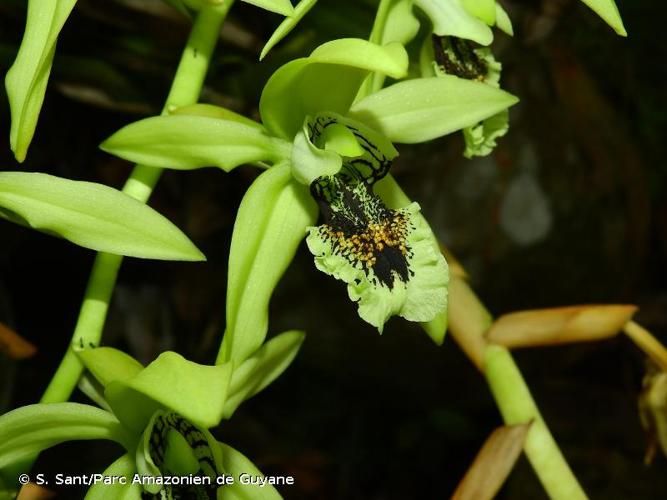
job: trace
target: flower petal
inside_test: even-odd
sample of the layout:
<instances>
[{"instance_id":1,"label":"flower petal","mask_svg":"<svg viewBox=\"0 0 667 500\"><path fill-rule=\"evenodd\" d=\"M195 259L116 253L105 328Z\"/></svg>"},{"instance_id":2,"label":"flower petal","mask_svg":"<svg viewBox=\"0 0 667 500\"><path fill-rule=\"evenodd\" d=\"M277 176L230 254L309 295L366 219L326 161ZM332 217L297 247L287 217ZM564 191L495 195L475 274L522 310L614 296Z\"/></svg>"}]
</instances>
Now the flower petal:
<instances>
[{"instance_id":1,"label":"flower petal","mask_svg":"<svg viewBox=\"0 0 667 500\"><path fill-rule=\"evenodd\" d=\"M360 122L346 118L330 111L305 120L303 129L296 137L294 143L291 168L292 174L297 181L308 186L318 177L335 175L340 171L344 158L353 164L362 164L377 163L377 159L381 157L388 163L399 154L388 139ZM378 163L375 168L383 168Z\"/></svg>"},{"instance_id":2,"label":"flower petal","mask_svg":"<svg viewBox=\"0 0 667 500\"><path fill-rule=\"evenodd\" d=\"M289 331L278 335L262 345L255 353L234 370L230 384L229 395L225 403L224 417L229 418L239 405L262 390L280 375L289 365L296 355L303 342L305 334L299 331Z\"/></svg>"},{"instance_id":3,"label":"flower petal","mask_svg":"<svg viewBox=\"0 0 667 500\"><path fill-rule=\"evenodd\" d=\"M472 40L483 45L489 45L493 39L493 33L490 27L486 23L469 13L462 4L461 0L416 0L416 5L420 7L430 19L433 25L433 32L441 36L450 35Z\"/></svg>"},{"instance_id":4,"label":"flower petal","mask_svg":"<svg viewBox=\"0 0 667 500\"><path fill-rule=\"evenodd\" d=\"M235 117L218 118L207 115L196 115L176 114L174 115L150 117L130 124L120 129L100 145L101 149L126 160L153 167L187 170L210 166L217 166L227 171L245 163L260 161L276 162L289 154L289 144L270 136L259 124L250 124ZM196 112L200 112L202 108L197 108Z\"/></svg>"},{"instance_id":5,"label":"flower petal","mask_svg":"<svg viewBox=\"0 0 667 500\"><path fill-rule=\"evenodd\" d=\"M307 243L318 269L347 283L350 299L359 303L359 316L382 331L384 324L390 316L399 315L411 321L427 322L432 320L446 308L448 275L446 262L433 243L430 229L421 223L418 204L413 203L406 208L398 210L389 210L363 181L349 187L336 177L328 178L330 198L320 203L328 203L328 210L323 210L325 222L322 226L309 228Z\"/></svg>"},{"instance_id":6,"label":"flower petal","mask_svg":"<svg viewBox=\"0 0 667 500\"><path fill-rule=\"evenodd\" d=\"M232 360L238 364L250 356L262 345L268 330L270 298L275 287L292 260L301 241L305 236L305 228L316 220L316 207L304 186L297 183L291 177L289 165L283 164L274 166L261 174L253 183L245 194L238 211L233 233L229 259L229 270L227 291L226 316L227 325L217 363L222 363Z\"/></svg>"},{"instance_id":7,"label":"flower petal","mask_svg":"<svg viewBox=\"0 0 667 500\"><path fill-rule=\"evenodd\" d=\"M619 12L614 0L581 0L584 3L600 16L604 21L616 31L616 33L622 36L628 36Z\"/></svg>"},{"instance_id":8,"label":"flower petal","mask_svg":"<svg viewBox=\"0 0 667 500\"><path fill-rule=\"evenodd\" d=\"M351 38L331 41L316 48L309 57L292 61L279 68L268 81L263 91L260 102L260 112L263 122L269 131L278 136L291 141L301 128L305 117L326 110L344 114L350 107L365 77L371 72L379 72L399 79L407 75L408 59L405 49L398 43L381 46L364 40Z\"/></svg>"},{"instance_id":9,"label":"flower petal","mask_svg":"<svg viewBox=\"0 0 667 500\"><path fill-rule=\"evenodd\" d=\"M318 0L301 0L294 9L294 13L288 17L287 16L274 32L263 48L260 55L260 61L263 60L270 50L294 29L305 15L313 8L317 1Z\"/></svg>"},{"instance_id":10,"label":"flower petal","mask_svg":"<svg viewBox=\"0 0 667 500\"><path fill-rule=\"evenodd\" d=\"M423 78L399 82L383 89L357 102L352 108L350 116L368 124L395 142L414 143L427 141L475 124L515 104L519 100L513 95L480 82L445 75L441 77Z\"/></svg>"},{"instance_id":11,"label":"flower petal","mask_svg":"<svg viewBox=\"0 0 667 500\"><path fill-rule=\"evenodd\" d=\"M24 406L0 416L0 470L27 458L33 457L42 450L66 441L75 440L107 439L116 441L127 447L131 446L132 438L127 431L111 413L92 406L76 403L50 403Z\"/></svg>"},{"instance_id":12,"label":"flower petal","mask_svg":"<svg viewBox=\"0 0 667 500\"><path fill-rule=\"evenodd\" d=\"M190 475L203 478L210 478L209 484L203 481L199 484L163 485L158 482L147 482L142 489L152 494L162 493L161 498L216 498L216 493L219 488L215 480L222 472L222 460L221 451L216 440L207 430L197 427L177 413L158 410L152 416L143 434L142 439L136 451L136 464L138 473L142 476L185 476Z\"/></svg>"},{"instance_id":13,"label":"flower petal","mask_svg":"<svg viewBox=\"0 0 667 500\"><path fill-rule=\"evenodd\" d=\"M211 366L194 363L173 352L165 352L134 377L127 380L117 380L108 384L105 391L106 398L118 418L128 427L138 431L142 430L157 409L164 408L175 411L202 428L208 428L217 425L222 417L232 371L232 364Z\"/></svg>"},{"instance_id":14,"label":"flower petal","mask_svg":"<svg viewBox=\"0 0 667 500\"><path fill-rule=\"evenodd\" d=\"M137 484L132 482L133 475L135 474L136 470L134 457L129 454L125 454L119 458L106 468L102 474L106 478L113 479L122 477L126 480L124 484L119 481L108 484L101 482L95 483L88 491L84 500L105 500L111 498L118 500L141 500L142 488Z\"/></svg>"}]
</instances>

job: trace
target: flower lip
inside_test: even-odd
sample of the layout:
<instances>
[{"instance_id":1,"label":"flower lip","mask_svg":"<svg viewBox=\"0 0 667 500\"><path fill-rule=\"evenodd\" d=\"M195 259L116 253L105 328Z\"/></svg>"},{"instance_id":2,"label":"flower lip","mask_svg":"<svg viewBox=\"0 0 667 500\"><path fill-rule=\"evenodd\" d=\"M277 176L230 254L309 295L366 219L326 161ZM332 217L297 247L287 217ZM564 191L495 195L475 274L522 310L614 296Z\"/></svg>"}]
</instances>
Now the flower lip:
<instances>
[{"instance_id":1,"label":"flower lip","mask_svg":"<svg viewBox=\"0 0 667 500\"><path fill-rule=\"evenodd\" d=\"M310 185L311 194L318 203L323 221L320 226L309 228L308 247L314 255L317 268L347 283L350 298L359 304L359 315L382 331L383 325L390 316L398 314L412 321L430 321L446 307L447 268L444 259L429 241L430 230L420 222L417 203L398 210L389 209L374 191L374 184L386 176L396 155L393 145L379 134L363 126L358 127L350 120L330 115L321 114L309 124L308 136L312 143L317 143L329 127L342 124L352 133L363 151L362 156L342 158L342 166L338 174L318 176Z\"/></svg>"}]
</instances>

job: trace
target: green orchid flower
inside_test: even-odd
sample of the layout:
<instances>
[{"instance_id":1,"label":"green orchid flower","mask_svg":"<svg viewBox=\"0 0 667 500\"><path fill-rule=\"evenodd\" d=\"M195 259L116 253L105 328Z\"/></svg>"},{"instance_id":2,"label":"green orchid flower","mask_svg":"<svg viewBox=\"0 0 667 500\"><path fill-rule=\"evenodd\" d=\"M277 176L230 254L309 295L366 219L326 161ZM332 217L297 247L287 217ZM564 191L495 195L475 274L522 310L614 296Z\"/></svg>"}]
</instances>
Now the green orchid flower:
<instances>
[{"instance_id":1,"label":"green orchid flower","mask_svg":"<svg viewBox=\"0 0 667 500\"><path fill-rule=\"evenodd\" d=\"M123 158L150 166L189 169L213 165L229 170L243 163L253 163L268 169L257 178L244 197L236 219L230 254L226 329L219 361L241 360L260 345L268 328L268 303L274 287L292 259L304 235L319 269L347 283L350 298L358 303L360 316L381 331L386 320L394 314L421 323L436 342L441 343L446 329L447 267L432 233L417 204L409 203L388 173L397 152L392 142L414 143L429 140L479 122L516 102L512 95L482 83L449 76L402 81L357 100L362 83L374 71L398 80L405 77L409 65L406 51L398 42L383 46L360 39L342 39L323 44L308 57L291 61L277 70L266 84L260 102L261 125L224 109L201 105L185 108L170 116L149 118L124 127L101 145L103 149ZM319 208L322 223L315 225Z\"/></svg>"},{"instance_id":2,"label":"green orchid flower","mask_svg":"<svg viewBox=\"0 0 667 500\"><path fill-rule=\"evenodd\" d=\"M130 356L112 348L81 349L78 354L89 372L80 385L83 391L103 408L75 403L30 404L0 416L0 480L8 485L14 484L22 463L42 450L65 441L80 439L106 439L118 442L126 452L99 477L99 481L89 491L85 499L120 498L131 499L152 498L200 498L223 499L256 498L277 499L281 498L272 485L265 481L262 487L241 480L240 474L262 477L256 467L238 451L216 440L208 430L231 416L239 405L271 383L293 360L303 340L302 332L290 331L277 336L266 343L243 363L228 363L212 366L196 364L172 352L165 352L145 368ZM181 484L167 485L163 479L168 476L187 478ZM103 477L121 476L126 480L108 485Z\"/></svg>"},{"instance_id":3,"label":"green orchid flower","mask_svg":"<svg viewBox=\"0 0 667 500\"><path fill-rule=\"evenodd\" d=\"M398 42L406 45L414 39L419 31L422 17L417 15L417 10L429 20L429 32L424 39L420 56L420 76L425 77L448 75L474 80L498 87L501 65L494 58L488 46L493 40L492 25L511 35L513 31L509 17L501 5L493 0L474 1L464 0L395 0L387 2L386 10L378 18L370 39L379 43ZM509 124L509 114L506 108L495 115L463 129L465 144L464 156L469 157L488 155L496 145L496 140L507 132ZM384 80L377 75L366 83L370 91L380 88Z\"/></svg>"}]
</instances>

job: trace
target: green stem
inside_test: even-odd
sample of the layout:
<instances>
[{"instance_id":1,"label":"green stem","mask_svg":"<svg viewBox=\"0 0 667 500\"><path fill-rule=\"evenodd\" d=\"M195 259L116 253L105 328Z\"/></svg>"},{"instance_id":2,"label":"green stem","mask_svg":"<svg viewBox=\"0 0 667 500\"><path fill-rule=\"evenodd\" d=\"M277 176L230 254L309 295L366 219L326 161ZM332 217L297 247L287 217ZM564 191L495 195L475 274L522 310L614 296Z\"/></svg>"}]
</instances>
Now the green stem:
<instances>
[{"instance_id":1,"label":"green stem","mask_svg":"<svg viewBox=\"0 0 667 500\"><path fill-rule=\"evenodd\" d=\"M465 280L453 275L450 280L449 289L449 332L475 366L484 373L493 396L506 424L519 424L532 421L533 423L525 441L524 450L536 474L551 498L559 500L579 500L587 498L560 450L532 397L529 389L510 353L505 348L487 343L485 336L493 321L492 316ZM411 201L390 174L377 185L377 192L390 207L397 208L407 206ZM428 325L422 325L426 330Z\"/></svg>"},{"instance_id":2,"label":"green stem","mask_svg":"<svg viewBox=\"0 0 667 500\"><path fill-rule=\"evenodd\" d=\"M583 500L588 498L573 474L544 421L517 366L508 350L498 345L489 345L485 351L485 376L505 422L509 425L532 422L531 427L524 443L524 450L526 455L547 493L551 499L574 500Z\"/></svg>"},{"instance_id":3,"label":"green stem","mask_svg":"<svg viewBox=\"0 0 667 500\"><path fill-rule=\"evenodd\" d=\"M97 253L71 343L66 353L43 396L41 403L68 401L83 371L83 366L74 351L99 345L111 298L123 257L118 255L103 253ZM204 8L198 14L195 20L163 109L162 114L167 114L176 107L197 103L222 24L234 0L229 0L220 6ZM162 169L136 165L124 187L123 192L144 203L148 200L162 173Z\"/></svg>"},{"instance_id":4,"label":"green stem","mask_svg":"<svg viewBox=\"0 0 667 500\"><path fill-rule=\"evenodd\" d=\"M383 44L383 36L389 12L391 5L394 0L380 0L371 32L369 36L369 41L378 44ZM355 100L359 100L380 89L384 82L385 76L376 72L370 75L366 78Z\"/></svg>"}]
</instances>

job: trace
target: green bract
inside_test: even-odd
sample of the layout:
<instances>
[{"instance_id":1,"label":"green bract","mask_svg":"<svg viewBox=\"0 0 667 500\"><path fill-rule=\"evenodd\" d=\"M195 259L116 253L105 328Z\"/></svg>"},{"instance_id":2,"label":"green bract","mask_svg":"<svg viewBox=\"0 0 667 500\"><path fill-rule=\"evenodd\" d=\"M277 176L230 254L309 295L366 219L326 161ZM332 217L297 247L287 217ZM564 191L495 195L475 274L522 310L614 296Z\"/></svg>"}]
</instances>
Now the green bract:
<instances>
[{"instance_id":1,"label":"green bract","mask_svg":"<svg viewBox=\"0 0 667 500\"><path fill-rule=\"evenodd\" d=\"M77 0L29 0L25 34L15 61L7 74L5 81L12 119L11 124L10 141L11 147L18 161L23 161L34 133L49 77L58 35Z\"/></svg>"},{"instance_id":2,"label":"green bract","mask_svg":"<svg viewBox=\"0 0 667 500\"><path fill-rule=\"evenodd\" d=\"M111 348L85 349L78 354L86 367L104 389L104 396L112 412L76 403L39 404L24 407L0 416L0 472L9 484L17 479L11 476L15 465L44 449L72 439L111 439L122 445L127 453L106 470L130 478L136 473L145 476L180 476L189 474L212 477L212 486L173 488L152 484L143 488L128 484L90 488L89 498L117 498L140 499L143 491L169 498L194 498L194 494L207 495L196 498L258 498L257 487L238 483L238 473L254 473L257 469L238 452L216 441L207 429L217 425L222 418L229 418L241 402L259 392L284 371L296 354L303 340L302 332L286 332L267 342L243 363L208 366L191 362L172 352L164 353L145 368L126 354ZM236 484L224 486L218 497L215 477L223 474L236 475ZM268 498L281 498L271 486L267 485L260 492Z\"/></svg>"},{"instance_id":3,"label":"green bract","mask_svg":"<svg viewBox=\"0 0 667 500\"><path fill-rule=\"evenodd\" d=\"M301 0L295 7L293 15L288 17L279 25L263 48L260 55L260 60L262 60L270 50L294 29L301 20L316 4L317 0Z\"/></svg>"},{"instance_id":4,"label":"green bract","mask_svg":"<svg viewBox=\"0 0 667 500\"><path fill-rule=\"evenodd\" d=\"M158 259L196 261L205 260L204 256L178 228L154 210L127 195L110 187L94 183L69 180L41 173L9 172L0 172L0 217L67 239L81 246L95 250L129 256Z\"/></svg>"},{"instance_id":5,"label":"green bract","mask_svg":"<svg viewBox=\"0 0 667 500\"><path fill-rule=\"evenodd\" d=\"M622 36L627 36L627 33L617 7L614 0L582 0L582 2L591 8L595 12L610 26L616 31L616 33Z\"/></svg>"},{"instance_id":6,"label":"green bract","mask_svg":"<svg viewBox=\"0 0 667 500\"><path fill-rule=\"evenodd\" d=\"M268 329L268 302L273 289L309 228L309 246L315 255L318 268L347 282L352 299L359 302L361 316L380 329L392 314L423 323L434 340L441 343L446 326L447 268L431 231L414 203L389 208L373 191L374 183L386 175L397 152L391 142L421 142L462 128L472 126L516 102L513 96L490 86L453 77L421 79L399 82L353 104L363 81L373 72L401 79L407 74L407 54L399 43L382 46L364 40L346 39L326 43L304 58L285 64L270 78L262 94L260 110L264 126L247 124L231 112L204 107L175 111L179 115L151 118L123 128L102 145L107 151L157 167L197 168L207 163L227 169L242 160L229 146L239 141L252 148L251 160L275 165L259 176L245 195L237 216L230 255L227 307L227 327L218 361L243 360L261 344ZM362 253L350 253L341 262L336 245L376 254L357 259ZM314 199L319 204L324 224L314 228L316 216ZM325 240L320 237L327 227L343 236ZM348 191L359 204L357 208L349 206L343 193ZM359 238L371 238L372 245L355 245ZM141 131L141 140L133 140L131 131ZM402 221L401 231L391 225L394 219ZM201 138L193 150L188 149L196 138ZM335 78L335 88L328 84Z\"/></svg>"}]
</instances>

